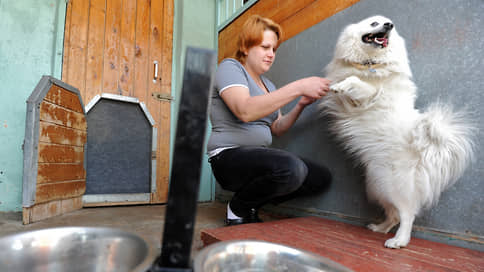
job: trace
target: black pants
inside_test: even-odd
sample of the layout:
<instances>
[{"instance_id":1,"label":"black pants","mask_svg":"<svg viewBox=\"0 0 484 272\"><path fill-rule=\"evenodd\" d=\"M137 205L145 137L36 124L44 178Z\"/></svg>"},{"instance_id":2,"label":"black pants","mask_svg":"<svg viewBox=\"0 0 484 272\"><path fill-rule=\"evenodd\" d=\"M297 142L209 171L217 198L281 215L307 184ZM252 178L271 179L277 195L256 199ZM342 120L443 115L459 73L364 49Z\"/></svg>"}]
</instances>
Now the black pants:
<instances>
[{"instance_id":1,"label":"black pants","mask_svg":"<svg viewBox=\"0 0 484 272\"><path fill-rule=\"evenodd\" d=\"M287 151L272 148L256 147L239 147L225 150L210 159L213 174L222 188L235 193L230 203L231 210L237 215L243 217L247 216L251 208L257 209L263 205L270 202L276 204L301 196L313 195L323 192L329 185L332 178L330 171L325 167L301 158Z\"/></svg>"}]
</instances>

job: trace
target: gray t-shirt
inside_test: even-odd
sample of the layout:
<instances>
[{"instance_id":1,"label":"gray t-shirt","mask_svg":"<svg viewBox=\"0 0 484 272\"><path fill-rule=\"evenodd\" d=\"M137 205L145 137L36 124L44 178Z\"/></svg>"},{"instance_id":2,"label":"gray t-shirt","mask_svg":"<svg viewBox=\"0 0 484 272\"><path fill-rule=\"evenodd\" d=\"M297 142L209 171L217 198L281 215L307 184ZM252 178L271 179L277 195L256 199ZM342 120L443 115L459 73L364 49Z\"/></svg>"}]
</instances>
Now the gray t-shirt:
<instances>
[{"instance_id":1,"label":"gray t-shirt","mask_svg":"<svg viewBox=\"0 0 484 272\"><path fill-rule=\"evenodd\" d=\"M270 129L272 122L278 118L278 110L273 113L258 120L245 123L238 119L231 111L224 102L220 95L224 90L230 87L237 86L247 87L251 96L257 96L267 94L255 82L241 63L234 59L229 58L222 61L219 65L215 77L211 100L210 117L212 128L211 134L207 146L207 151L210 157L218 150L225 148L230 148L244 146L269 146L272 142L272 135ZM272 82L265 77L260 76L269 93L277 89Z\"/></svg>"}]
</instances>

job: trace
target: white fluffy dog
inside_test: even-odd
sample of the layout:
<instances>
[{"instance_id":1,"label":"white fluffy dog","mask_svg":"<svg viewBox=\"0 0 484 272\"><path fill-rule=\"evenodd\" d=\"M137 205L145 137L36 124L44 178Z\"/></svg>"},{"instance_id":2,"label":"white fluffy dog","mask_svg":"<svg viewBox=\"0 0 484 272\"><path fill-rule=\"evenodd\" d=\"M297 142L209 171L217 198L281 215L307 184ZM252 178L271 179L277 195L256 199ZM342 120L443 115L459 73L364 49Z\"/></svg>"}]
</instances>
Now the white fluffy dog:
<instances>
[{"instance_id":1,"label":"white fluffy dog","mask_svg":"<svg viewBox=\"0 0 484 272\"><path fill-rule=\"evenodd\" d=\"M326 68L326 77L333 81L332 90L321 103L322 110L332 117L331 128L349 152L357 157L365 168L368 199L377 201L385 210L386 218L383 223L369 225L370 230L386 233L396 225L400 224L395 236L385 242L385 247L396 248L404 247L409 243L414 219L421 209L430 207L438 201L441 192L456 182L462 174L472 158L471 126L467 123L462 113L453 113L449 107L438 103L430 106L424 113L415 108L416 90L409 65L404 40L396 31L391 20L381 16L374 16L346 27L337 41L334 57Z\"/></svg>"}]
</instances>

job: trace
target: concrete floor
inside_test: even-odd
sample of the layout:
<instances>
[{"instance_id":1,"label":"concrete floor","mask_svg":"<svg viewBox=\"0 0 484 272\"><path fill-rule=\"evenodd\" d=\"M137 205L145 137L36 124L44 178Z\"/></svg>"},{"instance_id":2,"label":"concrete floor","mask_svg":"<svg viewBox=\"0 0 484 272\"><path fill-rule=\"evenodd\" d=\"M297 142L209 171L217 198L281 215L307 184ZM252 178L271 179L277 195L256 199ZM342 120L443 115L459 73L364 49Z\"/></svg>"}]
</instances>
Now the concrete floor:
<instances>
[{"instance_id":1,"label":"concrete floor","mask_svg":"<svg viewBox=\"0 0 484 272\"><path fill-rule=\"evenodd\" d=\"M115 228L134 233L140 236L153 248L158 251L161 249L161 239L165 216L165 205L144 205L138 206L101 207L97 208L85 208L66 214L54 217L27 225L22 225L22 220L21 213L11 213L0 215L0 237L21 232L48 228L70 226L108 227ZM213 228L223 226L225 213L225 204L218 202L204 203L198 205L195 229L192 246L192 255L200 250L202 246L200 238L200 229Z\"/></svg>"},{"instance_id":2,"label":"concrete floor","mask_svg":"<svg viewBox=\"0 0 484 272\"><path fill-rule=\"evenodd\" d=\"M103 207L95 208L85 208L66 214L44 220L27 225L22 225L22 218L21 213L0 213L0 237L21 232L57 227L72 226L106 227L115 228L134 233L143 238L155 252L160 252L161 248L161 244L162 230L164 226L165 212L166 205L142 205L138 206ZM219 202L212 202L198 204L196 222L192 246L192 258L203 246L200 237L200 230L205 229L216 228L224 225L224 220L226 212L226 204ZM271 217L266 214L260 213L263 220L270 221Z\"/></svg>"}]
</instances>

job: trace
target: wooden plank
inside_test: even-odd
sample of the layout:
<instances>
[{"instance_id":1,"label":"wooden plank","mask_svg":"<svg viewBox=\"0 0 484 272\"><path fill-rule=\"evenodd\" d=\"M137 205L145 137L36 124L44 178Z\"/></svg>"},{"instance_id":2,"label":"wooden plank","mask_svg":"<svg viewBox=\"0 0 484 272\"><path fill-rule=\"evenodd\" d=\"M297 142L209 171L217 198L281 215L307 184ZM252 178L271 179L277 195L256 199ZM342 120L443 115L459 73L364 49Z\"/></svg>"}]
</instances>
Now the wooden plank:
<instances>
[{"instance_id":1,"label":"wooden plank","mask_svg":"<svg viewBox=\"0 0 484 272\"><path fill-rule=\"evenodd\" d=\"M120 41L120 54L119 59L120 63L119 76L119 90L122 95L131 96L133 95L134 69L134 62L136 30L136 9L137 1L123 1L122 6L122 11Z\"/></svg>"},{"instance_id":2,"label":"wooden plank","mask_svg":"<svg viewBox=\"0 0 484 272\"><path fill-rule=\"evenodd\" d=\"M149 53L150 55L148 65L149 63L149 73L152 79L155 72L155 68L154 63L156 60L159 64L158 73L159 76L161 71L162 49L163 26L164 26L163 22L165 14L164 13L164 0L151 0L150 22L150 26L149 45L150 50ZM161 81L157 79L156 82L150 81L148 85L149 95L150 99L148 100L149 104L149 107L154 107L158 108L159 101L155 99L151 96L152 93L161 91ZM157 112L153 112L152 115L157 115Z\"/></svg>"},{"instance_id":3,"label":"wooden plank","mask_svg":"<svg viewBox=\"0 0 484 272\"><path fill-rule=\"evenodd\" d=\"M50 201L54 200L65 199L81 196L85 191L85 181L71 181L69 182L59 183L39 184L37 188L36 197L36 204Z\"/></svg>"},{"instance_id":4,"label":"wooden plank","mask_svg":"<svg viewBox=\"0 0 484 272\"><path fill-rule=\"evenodd\" d=\"M61 202L61 214L67 213L73 211L80 209L83 207L82 198L82 196L77 196L79 197L76 197L68 199L62 199Z\"/></svg>"},{"instance_id":5,"label":"wooden plank","mask_svg":"<svg viewBox=\"0 0 484 272\"><path fill-rule=\"evenodd\" d=\"M77 94L64 89L56 85L52 85L50 89L44 98L44 100L52 103L79 113L84 113L81 103Z\"/></svg>"},{"instance_id":6,"label":"wooden plank","mask_svg":"<svg viewBox=\"0 0 484 272\"><path fill-rule=\"evenodd\" d=\"M40 142L39 145L39 149L38 162L41 163L82 163L84 160L84 147L77 147L73 146L44 143Z\"/></svg>"},{"instance_id":7,"label":"wooden plank","mask_svg":"<svg viewBox=\"0 0 484 272\"><path fill-rule=\"evenodd\" d=\"M172 63L173 39L173 28L174 6L174 0L164 0L163 21L162 44L161 68L160 75L161 75L162 93L171 94Z\"/></svg>"},{"instance_id":8,"label":"wooden plank","mask_svg":"<svg viewBox=\"0 0 484 272\"><path fill-rule=\"evenodd\" d=\"M318 0L305 0L293 1L279 0L277 8L270 7L270 5L263 11L269 15L265 16L268 17L277 22L282 22L294 14L298 13L298 12L314 2Z\"/></svg>"},{"instance_id":9,"label":"wooden plank","mask_svg":"<svg viewBox=\"0 0 484 272\"><path fill-rule=\"evenodd\" d=\"M34 206L27 208L23 208L23 224L28 224L46 219L55 216L60 215L60 210L61 202L60 200L51 201L46 203L40 203Z\"/></svg>"},{"instance_id":10,"label":"wooden plank","mask_svg":"<svg viewBox=\"0 0 484 272\"><path fill-rule=\"evenodd\" d=\"M120 63L119 61L120 39L122 8L122 0L107 0L106 9L106 25L104 45L104 57L103 80L103 92L119 94L118 88Z\"/></svg>"},{"instance_id":11,"label":"wooden plank","mask_svg":"<svg viewBox=\"0 0 484 272\"><path fill-rule=\"evenodd\" d=\"M294 14L290 17L282 22L281 21L281 25L285 31L287 37L283 39L286 40L292 37L306 29L327 18L337 13L358 2L359 0L334 1L332 0L320 0L314 2L307 6L299 12ZM316 10L319 12L314 12Z\"/></svg>"},{"instance_id":12,"label":"wooden plank","mask_svg":"<svg viewBox=\"0 0 484 272\"><path fill-rule=\"evenodd\" d=\"M79 89L82 95L85 89L85 70L86 64L85 60L86 56L89 9L89 1L79 0L72 0L68 2L68 6L70 6L70 17L68 30L69 42L65 44L64 51L68 56L67 68L66 71L65 76L63 81Z\"/></svg>"},{"instance_id":13,"label":"wooden plank","mask_svg":"<svg viewBox=\"0 0 484 272\"><path fill-rule=\"evenodd\" d=\"M55 200L44 203L40 203L28 208L24 207L23 210L23 224L28 224L40 221L45 219L63 214L77 210L82 209L82 196L72 198L68 199Z\"/></svg>"},{"instance_id":14,"label":"wooden plank","mask_svg":"<svg viewBox=\"0 0 484 272\"><path fill-rule=\"evenodd\" d=\"M36 222L52 217L57 216L61 214L61 201L59 200L56 200L45 203L41 203L36 205L32 207L30 217L31 222Z\"/></svg>"},{"instance_id":15,"label":"wooden plank","mask_svg":"<svg viewBox=\"0 0 484 272\"><path fill-rule=\"evenodd\" d=\"M86 66L86 89L82 96L86 104L90 102L93 97L103 92L103 72L105 29L106 5L106 0L90 0L91 3L89 11L89 30Z\"/></svg>"},{"instance_id":16,"label":"wooden plank","mask_svg":"<svg viewBox=\"0 0 484 272\"><path fill-rule=\"evenodd\" d=\"M150 26L150 0L138 0L137 3L136 28L136 35L134 59L134 85L133 96L136 97L141 101L146 103L148 96L148 86L151 75L149 75L149 48Z\"/></svg>"},{"instance_id":17,"label":"wooden plank","mask_svg":"<svg viewBox=\"0 0 484 272\"><path fill-rule=\"evenodd\" d=\"M275 228L266 231L259 226L251 226L251 229L240 230L240 227L238 233L234 233L235 229L230 227L225 230L215 229L203 230L201 234L201 238L205 245L220 241L236 240L240 239L257 240L261 240L288 246L308 251L323 256L348 267L352 269L356 267L360 269L354 271L365 272L376 272L391 271L392 266L383 262L373 263L372 270L368 271L367 268L371 261L365 256L360 256L348 253L346 250L342 250L336 247L338 245L328 247L326 243L316 244L317 243L301 245L301 237L296 236L297 233L287 229L283 230ZM333 243L339 242L330 239L328 242ZM316 241L323 240L322 238L318 237ZM361 253L365 253L363 249Z\"/></svg>"},{"instance_id":18,"label":"wooden plank","mask_svg":"<svg viewBox=\"0 0 484 272\"><path fill-rule=\"evenodd\" d=\"M238 33L238 29L240 29L248 18L252 15L257 14L271 19L277 22L281 22L292 15L296 13L305 7L319 0L300 0L296 1L284 0L270 0L272 1L264 0L260 0L230 24L230 27L226 27L223 31L227 31L231 36L236 36Z\"/></svg>"},{"instance_id":19,"label":"wooden plank","mask_svg":"<svg viewBox=\"0 0 484 272\"><path fill-rule=\"evenodd\" d=\"M350 242L352 246L341 246L348 251L354 249L353 254L360 254L362 247L368 252L366 255L371 261L373 258L390 260L398 257L401 261L403 268L412 265L412 268L418 271L426 271L426 265L435 263L439 270L437 271L451 271L458 270L465 267L471 271L477 267L472 268L472 263L468 263L470 254L474 251L413 238L410 244L406 248L399 250L398 256L394 256L395 250L386 248L383 245L385 240L394 236L394 234L384 234L372 232L368 229L325 219L313 217L309 217L289 222L286 226L296 233L300 233L304 236L302 241L309 239L308 237L314 237L317 241L324 240L326 235L336 240L341 241ZM398 267L393 266L393 269L398 269ZM462 265L463 261L467 264Z\"/></svg>"},{"instance_id":20,"label":"wooden plank","mask_svg":"<svg viewBox=\"0 0 484 272\"><path fill-rule=\"evenodd\" d=\"M126 202L128 201L125 201L121 202L99 202L83 203L83 206L86 207L96 207L115 206L120 206L135 205L150 204L145 201L132 201Z\"/></svg>"},{"instance_id":21,"label":"wooden plank","mask_svg":"<svg viewBox=\"0 0 484 272\"><path fill-rule=\"evenodd\" d=\"M250 224L227 228L221 228L202 231L202 241L210 243L222 240L247 239L263 240L287 245L309 251L329 258L357 271L479 271L484 265L484 253L466 249L414 238L406 248L398 250L383 247L383 241L393 236L393 234L374 233L364 228L322 218L312 217L304 217L302 218L294 218L257 224ZM287 237L292 237L288 241Z\"/></svg>"},{"instance_id":22,"label":"wooden plank","mask_svg":"<svg viewBox=\"0 0 484 272\"><path fill-rule=\"evenodd\" d=\"M170 168L170 154L169 156L170 148L170 110L171 104L168 102L161 102L161 110L160 127L158 130L157 157L157 161L156 165L157 169L157 176L156 180L157 188L156 192L152 196L152 203L166 203L168 199L169 180Z\"/></svg>"},{"instance_id":23,"label":"wooden plank","mask_svg":"<svg viewBox=\"0 0 484 272\"><path fill-rule=\"evenodd\" d=\"M71 46L70 37L70 33L72 18L72 4L68 2L66 9L66 15L64 29L64 52L63 56L62 73L62 81L67 82L68 78L69 62L69 49Z\"/></svg>"},{"instance_id":24,"label":"wooden plank","mask_svg":"<svg viewBox=\"0 0 484 272\"><path fill-rule=\"evenodd\" d=\"M170 133L171 111L171 103L168 101L163 101L160 105L160 121L158 129L157 158L157 191L152 197L152 201L155 203L165 203L167 200L169 183L170 159ZM164 0L163 37L162 37L161 86L161 92L167 94L171 94L171 74L173 27L173 19L174 13L173 4L173 0Z\"/></svg>"},{"instance_id":25,"label":"wooden plank","mask_svg":"<svg viewBox=\"0 0 484 272\"><path fill-rule=\"evenodd\" d=\"M40 120L40 129L39 142L51 143L65 145L69 145L74 146L83 147L87 140L87 134L86 130L82 130L74 129L59 125L45 122Z\"/></svg>"},{"instance_id":26,"label":"wooden plank","mask_svg":"<svg viewBox=\"0 0 484 272\"><path fill-rule=\"evenodd\" d=\"M79 113L72 111L66 109L50 103L51 102L44 101L41 103L40 116L40 121L43 121L81 130L86 130L87 126L84 114Z\"/></svg>"},{"instance_id":27,"label":"wooden plank","mask_svg":"<svg viewBox=\"0 0 484 272\"><path fill-rule=\"evenodd\" d=\"M283 29L283 41L287 40L317 23L358 2L360 0L342 0L338 1L326 0L306 0L298 1L280 0L275 3L271 0L260 0L236 19L228 26L219 32L218 40L219 48L219 61L227 57L232 57L237 49L236 42L237 44L238 31L249 17L254 14L258 14L271 19L280 24Z\"/></svg>"},{"instance_id":28,"label":"wooden plank","mask_svg":"<svg viewBox=\"0 0 484 272\"><path fill-rule=\"evenodd\" d=\"M164 167L161 162L161 158L164 154L162 144L161 144L163 140L161 135L163 134L162 130L166 128L166 124L162 123L161 112L161 106L162 102L154 98L151 94L161 92L161 80L156 80L154 83L151 79L148 84L148 94L147 107L152 116L155 121L155 125L158 129L157 142L157 149L156 153L157 159L156 164L157 174L156 178L157 190L152 196L152 203L160 203L162 197L159 190L158 184L163 184L163 180L161 170ZM165 14L164 13L164 0L152 0L151 4L150 29L150 42L149 75L153 76L155 72L155 67L153 64L156 60L159 64L161 68L162 52L163 22ZM160 74L160 69L157 73Z\"/></svg>"},{"instance_id":29,"label":"wooden plank","mask_svg":"<svg viewBox=\"0 0 484 272\"><path fill-rule=\"evenodd\" d=\"M32 208L33 207L28 208L30 207L23 207L22 212L22 222L24 225L32 223L31 222L30 215L30 211Z\"/></svg>"},{"instance_id":30,"label":"wooden plank","mask_svg":"<svg viewBox=\"0 0 484 272\"><path fill-rule=\"evenodd\" d=\"M37 187L37 191L41 184L47 184L45 183L54 184L61 184L66 181L78 181L83 180L84 183L86 177L86 173L84 168L83 163L39 163L38 166Z\"/></svg>"}]
</instances>

